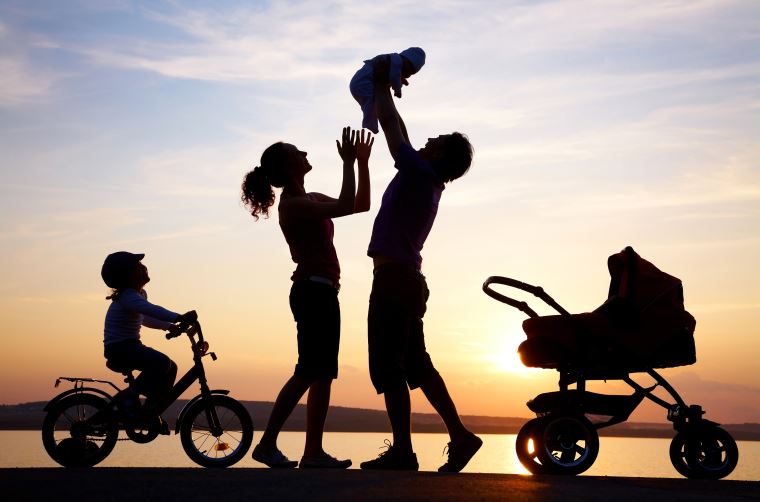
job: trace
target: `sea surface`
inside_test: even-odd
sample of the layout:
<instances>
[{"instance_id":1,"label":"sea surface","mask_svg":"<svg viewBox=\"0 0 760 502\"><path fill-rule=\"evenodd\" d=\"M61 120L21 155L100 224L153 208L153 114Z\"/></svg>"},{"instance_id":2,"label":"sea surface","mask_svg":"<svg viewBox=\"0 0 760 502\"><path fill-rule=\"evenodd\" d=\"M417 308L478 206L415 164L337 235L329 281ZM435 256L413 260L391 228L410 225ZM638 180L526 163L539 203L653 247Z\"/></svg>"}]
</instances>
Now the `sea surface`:
<instances>
[{"instance_id":1,"label":"sea surface","mask_svg":"<svg viewBox=\"0 0 760 502\"><path fill-rule=\"evenodd\" d=\"M601 437L598 458L594 464L584 475L607 476L681 478L669 461L669 439L645 438L621 438ZM196 466L184 453L178 435L159 437L149 444L141 445L128 441L119 441L110 456L98 466L107 467L192 467ZM0 468L17 467L54 467L58 465L48 457L43 447L40 431L0 431ZM521 474L529 473L518 461L514 450L515 434L480 434L485 444L462 472ZM360 462L374 458L383 450L384 440L390 436L384 433L325 433L324 444L326 451L339 458L353 459L353 468L358 468ZM449 436L443 434L413 434L413 441L421 470L434 471L447 460L444 451ZM733 473L725 479L760 481L760 442L739 441L739 464ZM304 432L282 432L277 445L290 459L300 460L305 436ZM234 467L265 467L251 459L250 453ZM260 437L260 431L255 431L254 446Z\"/></svg>"}]
</instances>

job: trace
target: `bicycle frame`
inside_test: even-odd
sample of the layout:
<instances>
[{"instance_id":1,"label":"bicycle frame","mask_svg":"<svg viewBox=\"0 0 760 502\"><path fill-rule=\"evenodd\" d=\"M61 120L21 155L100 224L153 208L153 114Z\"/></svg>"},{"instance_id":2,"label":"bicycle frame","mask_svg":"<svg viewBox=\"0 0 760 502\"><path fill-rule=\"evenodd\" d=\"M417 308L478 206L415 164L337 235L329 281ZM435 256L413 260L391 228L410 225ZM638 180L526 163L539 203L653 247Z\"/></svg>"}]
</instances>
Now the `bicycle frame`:
<instances>
[{"instance_id":1,"label":"bicycle frame","mask_svg":"<svg viewBox=\"0 0 760 502\"><path fill-rule=\"evenodd\" d=\"M186 333L191 343L194 364L176 383L154 410L159 415L165 411L175 401L197 380L200 385L200 394L187 402L179 414L175 427L175 432L179 432L180 427L185 416L191 405L200 400L208 400L214 394L229 394L229 390L221 389L211 390L208 385L202 358L208 354L214 361L218 358L214 352L207 352L208 346L204 339L200 324L196 320ZM217 433L220 429L218 417L212 408L206 408L205 413L212 433ZM172 334L166 334L167 339L173 338ZM193 337L198 334L198 341Z\"/></svg>"},{"instance_id":2,"label":"bicycle frame","mask_svg":"<svg viewBox=\"0 0 760 502\"><path fill-rule=\"evenodd\" d=\"M178 416L175 433L179 431L180 425L191 405L200 400L208 399L215 394L229 395L229 390L223 389L209 389L202 358L208 355L214 360L218 359L214 352L208 352L208 345L204 339L200 324L196 321L185 331L191 343L194 364L172 387L153 409L156 415L160 415L168 409L194 382L198 381L200 385L200 394L189 400L185 405ZM85 383L96 383L105 384L113 388L117 393L123 390L110 381L78 377L60 377L56 380L55 387L63 380L74 382L74 388L63 392L47 403L44 409L46 411L68 396L81 393L93 393L111 402L114 396L99 388L85 385ZM213 410L207 408L206 413L212 432L216 431L219 426L218 418ZM178 337L181 332L177 335L166 334L167 339ZM130 381L131 376L125 380ZM197 333L198 339L194 339Z\"/></svg>"}]
</instances>

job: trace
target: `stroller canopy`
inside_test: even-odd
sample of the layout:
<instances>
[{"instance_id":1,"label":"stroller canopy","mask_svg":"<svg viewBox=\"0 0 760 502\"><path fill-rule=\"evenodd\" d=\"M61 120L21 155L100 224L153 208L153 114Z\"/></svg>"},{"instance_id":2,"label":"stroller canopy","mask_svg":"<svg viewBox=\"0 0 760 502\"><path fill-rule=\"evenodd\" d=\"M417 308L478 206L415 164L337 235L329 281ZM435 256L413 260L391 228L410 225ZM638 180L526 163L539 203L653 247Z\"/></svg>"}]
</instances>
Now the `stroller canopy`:
<instances>
[{"instance_id":1,"label":"stroller canopy","mask_svg":"<svg viewBox=\"0 0 760 502\"><path fill-rule=\"evenodd\" d=\"M624 302L625 315L647 315L649 311L666 310L673 309L681 312L684 308L684 303L682 283L679 279L659 270L656 266L639 256L629 245L623 251L608 257L608 267L611 279L607 303L620 301Z\"/></svg>"},{"instance_id":2,"label":"stroller canopy","mask_svg":"<svg viewBox=\"0 0 760 502\"><path fill-rule=\"evenodd\" d=\"M583 366L601 366L620 371L642 371L648 368L661 368L693 364L696 360L693 335L696 323L693 317L685 310L681 280L660 270L648 261L641 258L630 246L608 258L608 267L611 278L607 301L593 312L569 315L534 317L523 322L523 328L528 338L518 349L525 365L537 367L557 367L563 364Z\"/></svg>"}]
</instances>

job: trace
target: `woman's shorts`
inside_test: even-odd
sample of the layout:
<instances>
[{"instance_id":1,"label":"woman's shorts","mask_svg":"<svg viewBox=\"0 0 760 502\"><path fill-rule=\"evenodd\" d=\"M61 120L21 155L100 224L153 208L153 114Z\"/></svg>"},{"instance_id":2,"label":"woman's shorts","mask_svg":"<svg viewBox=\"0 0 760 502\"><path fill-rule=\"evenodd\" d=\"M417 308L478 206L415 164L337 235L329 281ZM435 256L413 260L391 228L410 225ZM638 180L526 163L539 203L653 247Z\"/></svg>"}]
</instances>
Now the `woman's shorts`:
<instances>
[{"instance_id":1,"label":"woman's shorts","mask_svg":"<svg viewBox=\"0 0 760 502\"><path fill-rule=\"evenodd\" d=\"M340 311L337 289L327 284L305 280L298 280L293 283L290 293L290 307L297 325L298 361L294 373L309 380L336 379L338 374L338 357L340 338Z\"/></svg>"}]
</instances>

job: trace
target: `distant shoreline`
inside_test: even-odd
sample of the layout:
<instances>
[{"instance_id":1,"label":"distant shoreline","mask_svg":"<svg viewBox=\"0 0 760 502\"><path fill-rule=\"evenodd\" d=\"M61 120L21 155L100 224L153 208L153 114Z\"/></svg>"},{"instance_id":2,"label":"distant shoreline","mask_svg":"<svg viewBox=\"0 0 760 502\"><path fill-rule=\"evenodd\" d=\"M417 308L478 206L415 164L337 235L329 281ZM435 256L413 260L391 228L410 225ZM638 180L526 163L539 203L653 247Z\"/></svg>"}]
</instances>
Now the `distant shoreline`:
<instances>
[{"instance_id":1,"label":"distant shoreline","mask_svg":"<svg viewBox=\"0 0 760 502\"><path fill-rule=\"evenodd\" d=\"M352 433L371 432L378 433L391 432L385 411L335 406L330 409L325 427L326 432L347 432ZM11 431L29 431L40 430L45 414L44 407L47 402L32 402L13 405L0 405L0 430ZM617 425L599 430L599 435L603 437L661 438L672 438L675 433L670 423L647 423L625 422ZM510 417L495 417L471 415L463 415L462 419L466 426L474 432L482 434L516 434L522 426L530 418ZM446 428L437 414L412 413L412 424L414 433L446 433ZM746 424L725 424L721 425L738 441L760 441L760 423L748 423ZM255 430L263 430L274 403L257 401L242 401L252 416ZM282 430L291 431L304 431L306 416L304 405L298 405ZM182 400L177 402L162 415L172 426L179 412L186 402Z\"/></svg>"}]
</instances>

